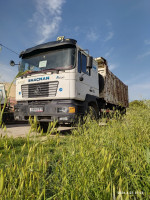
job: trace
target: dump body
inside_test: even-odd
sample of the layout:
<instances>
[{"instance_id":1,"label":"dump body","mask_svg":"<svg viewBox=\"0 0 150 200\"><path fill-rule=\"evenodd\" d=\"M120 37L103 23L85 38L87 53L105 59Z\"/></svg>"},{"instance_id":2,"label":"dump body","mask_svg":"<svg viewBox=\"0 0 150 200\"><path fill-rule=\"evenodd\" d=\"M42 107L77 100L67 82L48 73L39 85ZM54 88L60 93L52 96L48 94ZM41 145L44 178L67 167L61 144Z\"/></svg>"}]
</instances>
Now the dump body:
<instances>
[{"instance_id":1,"label":"dump body","mask_svg":"<svg viewBox=\"0 0 150 200\"><path fill-rule=\"evenodd\" d=\"M99 97L109 104L124 107L128 107L128 86L126 85L117 77L108 69L107 61L103 58L101 57L94 59L97 61L98 65L98 72L103 78L104 82L104 86L103 90L99 93Z\"/></svg>"}]
</instances>

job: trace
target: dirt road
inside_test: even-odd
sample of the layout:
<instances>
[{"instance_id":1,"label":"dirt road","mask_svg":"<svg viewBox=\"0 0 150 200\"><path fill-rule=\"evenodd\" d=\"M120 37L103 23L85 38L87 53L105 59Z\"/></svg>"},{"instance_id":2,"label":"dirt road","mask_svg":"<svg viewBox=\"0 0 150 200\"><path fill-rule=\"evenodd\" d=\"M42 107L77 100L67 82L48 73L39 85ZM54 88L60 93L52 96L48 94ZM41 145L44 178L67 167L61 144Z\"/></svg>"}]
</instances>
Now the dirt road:
<instances>
[{"instance_id":1,"label":"dirt road","mask_svg":"<svg viewBox=\"0 0 150 200\"><path fill-rule=\"evenodd\" d=\"M9 137L15 137L13 138L20 137L26 137L29 133L30 129L30 125L26 123L15 123L11 124L7 124L6 126L6 130L1 128L0 129L0 135L4 136L7 135ZM57 128L57 131L61 132L62 135L65 135L71 132L72 128L73 129L77 127L68 127L61 126ZM100 126L106 126L106 123L104 122L99 123ZM35 133L31 133L30 136L37 134Z\"/></svg>"},{"instance_id":2,"label":"dirt road","mask_svg":"<svg viewBox=\"0 0 150 200\"><path fill-rule=\"evenodd\" d=\"M5 129L1 129L0 127L0 135L4 136L7 135L9 137L27 137L25 136L29 133L30 127L28 124L8 124L10 125L6 125L6 131Z\"/></svg>"},{"instance_id":3,"label":"dirt road","mask_svg":"<svg viewBox=\"0 0 150 200\"><path fill-rule=\"evenodd\" d=\"M6 125L6 130L1 128L0 129L0 135L4 136L7 135L9 137L15 137L13 138L20 137L26 137L29 133L30 129L30 125L29 124L25 124L25 123L23 124L10 124ZM76 127L59 127L56 129L62 133L71 131L71 130ZM30 136L34 135L36 133L31 133Z\"/></svg>"}]
</instances>

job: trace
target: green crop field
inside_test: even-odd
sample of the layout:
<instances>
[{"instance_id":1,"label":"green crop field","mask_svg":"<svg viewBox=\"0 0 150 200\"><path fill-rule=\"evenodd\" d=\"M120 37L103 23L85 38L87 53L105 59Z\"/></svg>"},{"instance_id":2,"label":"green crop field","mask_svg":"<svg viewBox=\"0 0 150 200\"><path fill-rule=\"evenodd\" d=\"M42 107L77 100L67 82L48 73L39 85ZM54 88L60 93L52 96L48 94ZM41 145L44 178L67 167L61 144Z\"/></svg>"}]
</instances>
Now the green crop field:
<instances>
[{"instance_id":1,"label":"green crop field","mask_svg":"<svg viewBox=\"0 0 150 200\"><path fill-rule=\"evenodd\" d=\"M52 137L48 133L46 141L41 141L40 137L26 138L16 138L0 137L0 200L48 200L52 199L59 200L112 200L116 199L120 200L135 199L150 199L150 101L135 101L130 103L130 108L128 108L125 116L118 118L114 118L108 121L106 126L99 126L98 123L87 118L85 124L79 125L77 129L73 130L71 134L67 134L62 137L57 133Z\"/></svg>"}]
</instances>

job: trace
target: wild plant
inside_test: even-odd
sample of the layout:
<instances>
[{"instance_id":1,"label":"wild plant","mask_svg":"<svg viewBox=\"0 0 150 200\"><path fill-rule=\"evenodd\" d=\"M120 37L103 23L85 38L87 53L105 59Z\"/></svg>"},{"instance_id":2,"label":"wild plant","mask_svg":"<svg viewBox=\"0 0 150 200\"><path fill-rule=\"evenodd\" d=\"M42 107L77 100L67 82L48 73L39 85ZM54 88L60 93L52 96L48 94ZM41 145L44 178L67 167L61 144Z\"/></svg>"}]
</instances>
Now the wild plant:
<instances>
[{"instance_id":1,"label":"wild plant","mask_svg":"<svg viewBox=\"0 0 150 200\"><path fill-rule=\"evenodd\" d=\"M150 125L149 121L150 117L149 107L135 106L131 105L126 114L121 118L113 118L108 121L105 126L100 126L96 120L89 118L85 119L85 123L79 124L72 132L72 134L61 137L57 134L53 137L48 136L54 128L54 124L50 124L47 139L42 142L39 140L32 140L28 137L24 139L20 138L16 139L4 137L0 139L0 199L4 200L7 199L62 199L77 199L98 199L109 200L134 199L149 200L150 196L150 181L149 177L150 173Z\"/></svg>"}]
</instances>

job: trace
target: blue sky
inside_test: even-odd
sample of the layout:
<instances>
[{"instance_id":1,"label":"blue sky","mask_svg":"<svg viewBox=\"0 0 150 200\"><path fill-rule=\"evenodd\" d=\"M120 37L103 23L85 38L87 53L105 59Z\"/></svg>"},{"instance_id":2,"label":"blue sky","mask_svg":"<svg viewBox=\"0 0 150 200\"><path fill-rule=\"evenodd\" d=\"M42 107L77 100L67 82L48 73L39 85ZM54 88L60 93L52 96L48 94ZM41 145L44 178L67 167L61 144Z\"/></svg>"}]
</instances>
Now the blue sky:
<instances>
[{"instance_id":1,"label":"blue sky","mask_svg":"<svg viewBox=\"0 0 150 200\"><path fill-rule=\"evenodd\" d=\"M85 49L89 49L90 53L93 57L103 57L107 59L110 70L124 82L129 88L129 101L137 99L150 99L150 10L150 0L75 0L14 0L6 0L0 2L0 44L4 45L18 53L37 44L56 40L57 36L61 36L63 35L67 38L71 38L76 39L81 47ZM13 68L9 66L9 61L12 59L19 63L18 55L2 47L0 54L0 81L11 81L17 73L17 67Z\"/></svg>"}]
</instances>

